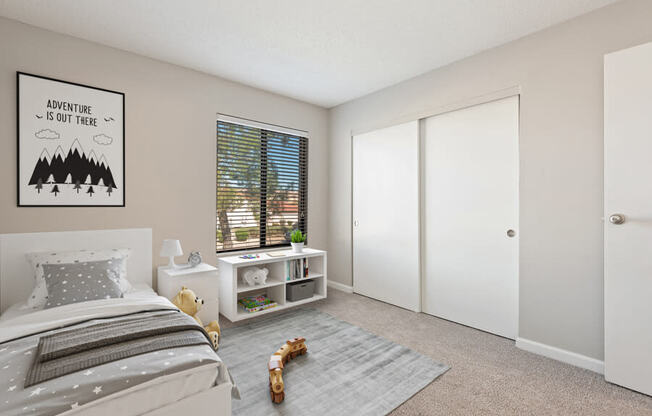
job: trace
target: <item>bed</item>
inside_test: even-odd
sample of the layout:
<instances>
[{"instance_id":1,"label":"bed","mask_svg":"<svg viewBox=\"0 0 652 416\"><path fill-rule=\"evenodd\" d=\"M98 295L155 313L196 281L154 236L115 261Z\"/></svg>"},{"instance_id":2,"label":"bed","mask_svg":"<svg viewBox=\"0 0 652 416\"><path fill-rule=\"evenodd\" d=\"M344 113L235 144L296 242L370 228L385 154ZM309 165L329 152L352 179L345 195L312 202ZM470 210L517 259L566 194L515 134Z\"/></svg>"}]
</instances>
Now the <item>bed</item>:
<instances>
[{"instance_id":1,"label":"bed","mask_svg":"<svg viewBox=\"0 0 652 416\"><path fill-rule=\"evenodd\" d=\"M0 235L0 361L0 414L67 415L104 415L108 414L162 416L193 412L207 412L222 416L231 414L231 397L238 394L226 367L208 345L199 341L182 344L161 344L136 355L108 360L110 356L91 356L85 361L77 358L99 350L91 349L72 355L74 363L65 357L46 362L63 361L57 370L65 370L61 374L40 380L30 385L37 359L43 355L45 339L69 340L86 332L91 334L103 328L110 333L115 328L152 322L160 323L162 319L186 319L168 300L157 295L152 289L152 246L150 229L13 234ZM91 247L95 249L128 248L132 250L126 265L128 279L132 287L121 297L77 302L40 310L29 309L21 304L30 296L34 283L33 270L25 258L26 253L56 250L82 250ZM151 348L154 342L144 343ZM116 348L115 344L102 348Z\"/></svg>"}]
</instances>

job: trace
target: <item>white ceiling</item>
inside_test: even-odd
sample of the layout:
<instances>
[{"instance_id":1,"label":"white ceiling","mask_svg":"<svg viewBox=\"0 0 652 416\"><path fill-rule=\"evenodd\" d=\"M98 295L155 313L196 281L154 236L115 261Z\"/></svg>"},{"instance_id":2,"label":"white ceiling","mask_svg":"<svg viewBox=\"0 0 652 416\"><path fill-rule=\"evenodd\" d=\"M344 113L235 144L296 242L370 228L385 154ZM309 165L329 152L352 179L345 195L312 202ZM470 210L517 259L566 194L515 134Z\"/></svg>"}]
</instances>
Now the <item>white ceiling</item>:
<instances>
[{"instance_id":1,"label":"white ceiling","mask_svg":"<svg viewBox=\"0 0 652 416\"><path fill-rule=\"evenodd\" d=\"M613 0L83 0L0 0L0 15L37 26L194 69L326 107L331 107L380 89L617 1Z\"/></svg>"}]
</instances>

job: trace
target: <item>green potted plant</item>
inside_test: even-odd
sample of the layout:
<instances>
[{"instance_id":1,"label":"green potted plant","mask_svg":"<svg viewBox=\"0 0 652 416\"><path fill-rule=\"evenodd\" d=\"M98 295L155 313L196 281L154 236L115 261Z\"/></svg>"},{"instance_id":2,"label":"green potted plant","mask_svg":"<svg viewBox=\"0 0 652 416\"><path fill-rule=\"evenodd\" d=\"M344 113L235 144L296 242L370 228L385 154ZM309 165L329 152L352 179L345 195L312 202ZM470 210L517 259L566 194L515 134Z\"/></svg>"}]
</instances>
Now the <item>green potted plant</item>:
<instances>
[{"instance_id":1,"label":"green potted plant","mask_svg":"<svg viewBox=\"0 0 652 416\"><path fill-rule=\"evenodd\" d=\"M293 252L297 253L301 253L303 249L303 247L307 237L307 234L303 234L298 228L291 233L291 243L293 251Z\"/></svg>"}]
</instances>

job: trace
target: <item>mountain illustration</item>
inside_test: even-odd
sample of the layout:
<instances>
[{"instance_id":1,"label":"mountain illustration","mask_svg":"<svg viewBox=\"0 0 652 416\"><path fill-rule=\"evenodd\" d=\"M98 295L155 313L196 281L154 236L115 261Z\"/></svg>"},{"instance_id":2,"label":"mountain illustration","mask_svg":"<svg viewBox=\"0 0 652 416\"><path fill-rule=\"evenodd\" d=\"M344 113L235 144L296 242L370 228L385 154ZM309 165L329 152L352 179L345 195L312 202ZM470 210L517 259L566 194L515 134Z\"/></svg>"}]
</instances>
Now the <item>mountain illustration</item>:
<instances>
[{"instance_id":1,"label":"mountain illustration","mask_svg":"<svg viewBox=\"0 0 652 416\"><path fill-rule=\"evenodd\" d=\"M105 186L110 186L117 188L110 168L103 154L99 160L92 149L87 157L78 140L75 140L66 154L59 145L55 151L54 156L50 156L46 149L43 150L37 161L28 185L34 185L38 183L40 178L41 183L46 183L51 182L60 184L67 183L77 184L75 183Z\"/></svg>"},{"instance_id":2,"label":"mountain illustration","mask_svg":"<svg viewBox=\"0 0 652 416\"><path fill-rule=\"evenodd\" d=\"M46 149L43 150L37 162L29 183L31 185L38 183L39 179L41 179L41 183L45 183L50 174L50 166L51 158Z\"/></svg>"}]
</instances>

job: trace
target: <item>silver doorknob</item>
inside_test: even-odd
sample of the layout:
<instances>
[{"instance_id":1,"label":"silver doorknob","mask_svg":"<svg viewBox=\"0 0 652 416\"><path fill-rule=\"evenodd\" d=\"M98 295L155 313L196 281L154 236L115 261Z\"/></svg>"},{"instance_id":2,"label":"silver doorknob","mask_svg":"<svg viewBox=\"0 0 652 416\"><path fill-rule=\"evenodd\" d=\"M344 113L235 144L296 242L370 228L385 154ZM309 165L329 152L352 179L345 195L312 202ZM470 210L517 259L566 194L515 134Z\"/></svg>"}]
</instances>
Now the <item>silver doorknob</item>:
<instances>
[{"instance_id":1,"label":"silver doorknob","mask_svg":"<svg viewBox=\"0 0 652 416\"><path fill-rule=\"evenodd\" d=\"M506 233L508 237L512 238L513 237L517 234L516 233L513 229L508 229Z\"/></svg>"},{"instance_id":2,"label":"silver doorknob","mask_svg":"<svg viewBox=\"0 0 652 416\"><path fill-rule=\"evenodd\" d=\"M624 223L625 221L625 215L621 214L612 214L609 218L610 223L617 225L620 225Z\"/></svg>"}]
</instances>

